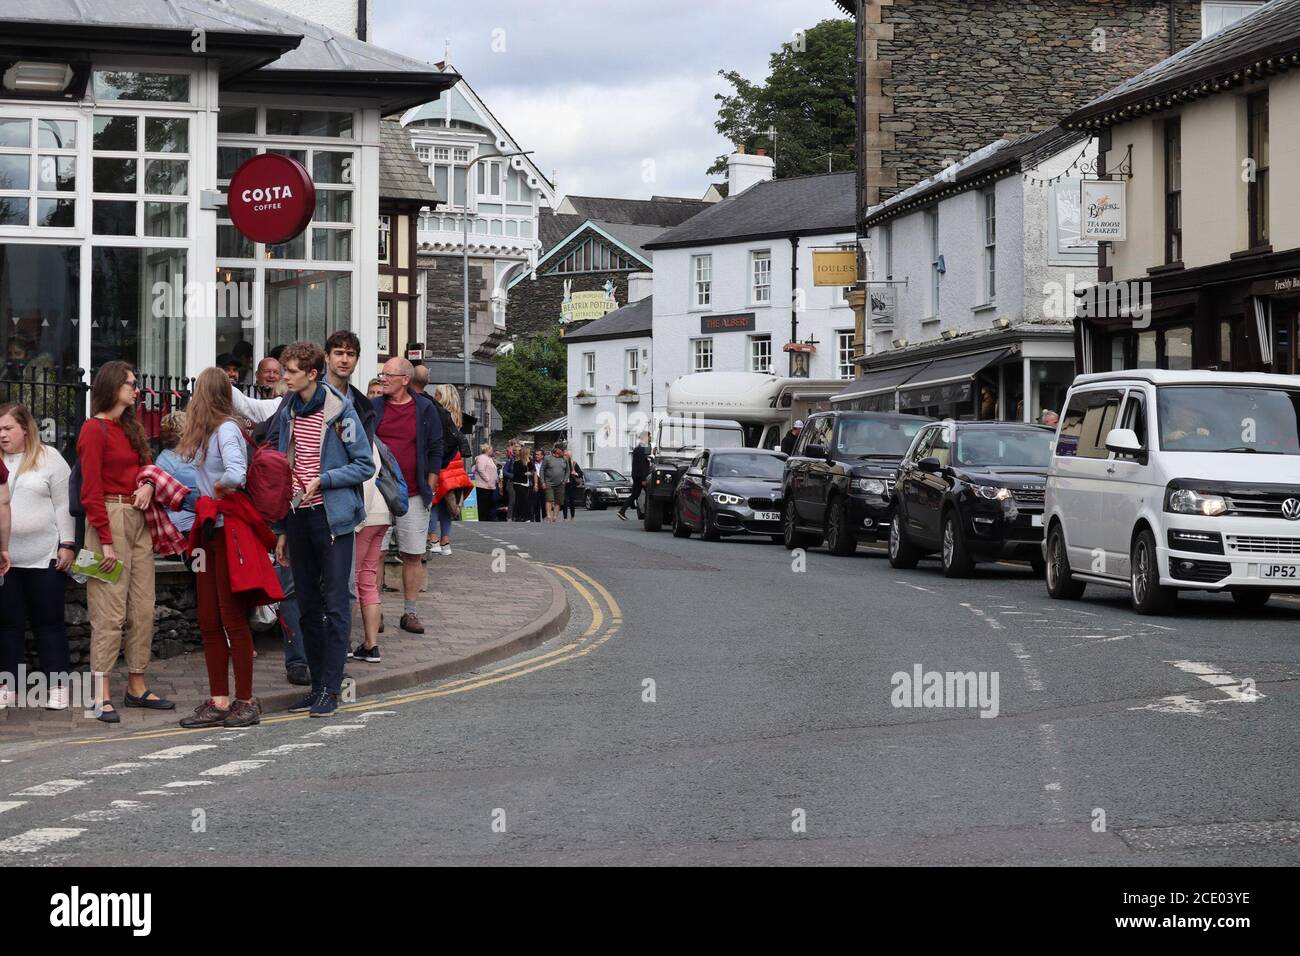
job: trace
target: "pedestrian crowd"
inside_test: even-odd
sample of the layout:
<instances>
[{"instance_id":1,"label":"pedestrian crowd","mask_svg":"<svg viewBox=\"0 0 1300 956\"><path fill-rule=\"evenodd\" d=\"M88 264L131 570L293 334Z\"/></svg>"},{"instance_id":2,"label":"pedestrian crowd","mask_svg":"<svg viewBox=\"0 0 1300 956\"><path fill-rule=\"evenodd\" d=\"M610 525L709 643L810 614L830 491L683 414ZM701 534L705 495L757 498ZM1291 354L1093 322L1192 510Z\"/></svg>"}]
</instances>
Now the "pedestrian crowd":
<instances>
[{"instance_id":1,"label":"pedestrian crowd","mask_svg":"<svg viewBox=\"0 0 1300 956\"><path fill-rule=\"evenodd\" d=\"M133 366L109 360L96 371L90 389L90 415L79 432L75 467L43 439L29 408L17 403L0 404L0 709L17 703L12 679L25 659L25 631L31 629L40 669L49 678L47 708L67 709L70 655L64 616L64 594L68 572L83 572L91 636L89 662L96 694L95 717L107 723L121 722L109 678L121 655L127 664L123 706L171 711L177 704L150 689L147 680L154 636L156 556L180 560L193 572L198 622L208 680L208 697L179 722L185 728L259 724L262 711L253 687L253 630L249 622L266 619L283 632L286 679L306 689L289 710L329 718L339 707L346 661L379 662L384 555L390 540L400 559L404 603L399 628L423 635L416 599L426 587L428 554L451 556L451 524L472 488L490 518L500 477L488 443L472 456L457 392L451 385L428 389L428 370L395 356L362 392L350 382L361 355L357 335L339 330L321 344L303 341L285 345L260 362L248 395L235 386L244 361L227 355L197 376L187 408L163 418L156 461L137 413L139 390ZM359 607L364 638L351 648L353 605ZM84 552L76 546L76 517L85 518Z\"/></svg>"}]
</instances>

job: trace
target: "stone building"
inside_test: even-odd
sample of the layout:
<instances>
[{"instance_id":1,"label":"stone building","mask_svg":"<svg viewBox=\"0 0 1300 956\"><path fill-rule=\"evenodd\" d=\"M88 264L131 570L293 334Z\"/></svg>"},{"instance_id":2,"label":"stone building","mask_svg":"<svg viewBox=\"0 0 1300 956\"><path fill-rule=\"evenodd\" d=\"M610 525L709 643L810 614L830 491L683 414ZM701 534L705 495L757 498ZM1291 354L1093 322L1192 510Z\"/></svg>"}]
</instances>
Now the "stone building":
<instances>
[{"instance_id":1,"label":"stone building","mask_svg":"<svg viewBox=\"0 0 1300 956\"><path fill-rule=\"evenodd\" d=\"M411 342L424 342L426 335L420 310L420 281L417 262L417 221L422 211L436 208L440 202L425 168L418 160L407 135L397 119L383 119L380 133L379 186L378 300L376 306L376 327L379 352L376 358L376 370L391 356L405 356Z\"/></svg>"}]
</instances>

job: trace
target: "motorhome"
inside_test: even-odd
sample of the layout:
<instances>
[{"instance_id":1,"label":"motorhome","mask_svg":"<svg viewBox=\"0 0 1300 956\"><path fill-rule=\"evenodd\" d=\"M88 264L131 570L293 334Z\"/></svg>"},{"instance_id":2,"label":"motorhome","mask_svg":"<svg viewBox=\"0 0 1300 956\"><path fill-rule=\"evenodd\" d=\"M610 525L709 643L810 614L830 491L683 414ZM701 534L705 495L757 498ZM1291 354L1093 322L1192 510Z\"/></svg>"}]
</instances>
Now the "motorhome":
<instances>
[{"instance_id":1,"label":"motorhome","mask_svg":"<svg viewBox=\"0 0 1300 956\"><path fill-rule=\"evenodd\" d=\"M746 446L770 449L779 447L781 440L794 421L805 418L813 412L830 409L829 398L844 388L844 381L783 377L751 372L702 372L681 377L669 385L667 395L668 415L680 417L697 417L737 421L744 428Z\"/></svg>"}]
</instances>

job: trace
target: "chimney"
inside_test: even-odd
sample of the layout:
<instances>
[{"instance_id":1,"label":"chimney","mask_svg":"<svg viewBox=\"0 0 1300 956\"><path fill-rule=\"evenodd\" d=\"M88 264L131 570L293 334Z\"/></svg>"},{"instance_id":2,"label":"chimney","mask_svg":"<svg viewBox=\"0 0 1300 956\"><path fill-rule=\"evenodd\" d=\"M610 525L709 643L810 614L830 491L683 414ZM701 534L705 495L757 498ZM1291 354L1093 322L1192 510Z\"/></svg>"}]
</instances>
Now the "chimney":
<instances>
[{"instance_id":1,"label":"chimney","mask_svg":"<svg viewBox=\"0 0 1300 956\"><path fill-rule=\"evenodd\" d=\"M627 304L631 304L647 297L652 293L653 285L653 274L649 272L638 272L628 275L627 292Z\"/></svg>"},{"instance_id":2,"label":"chimney","mask_svg":"<svg viewBox=\"0 0 1300 956\"><path fill-rule=\"evenodd\" d=\"M727 159L728 198L734 197L756 184L774 179L774 160L764 154L764 150L758 150L756 154L747 154L743 145L737 145L735 153Z\"/></svg>"}]
</instances>

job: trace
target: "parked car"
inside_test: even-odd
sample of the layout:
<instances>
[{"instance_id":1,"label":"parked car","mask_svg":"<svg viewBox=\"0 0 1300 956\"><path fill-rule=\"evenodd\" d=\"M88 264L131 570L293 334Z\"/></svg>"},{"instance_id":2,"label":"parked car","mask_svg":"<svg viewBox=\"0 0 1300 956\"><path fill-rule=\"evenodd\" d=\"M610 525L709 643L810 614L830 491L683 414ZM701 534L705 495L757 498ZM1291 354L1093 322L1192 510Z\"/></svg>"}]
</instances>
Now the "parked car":
<instances>
[{"instance_id":1,"label":"parked car","mask_svg":"<svg viewBox=\"0 0 1300 956\"><path fill-rule=\"evenodd\" d=\"M1275 591L1300 592L1300 378L1268 374L1154 370L1132 370L1081 376L1074 381L1058 429L1046 487L1047 589L1053 598L1078 598L1089 583L1128 588L1134 609L1142 615L1169 610L1179 590L1228 591L1242 607L1260 608Z\"/></svg>"},{"instance_id":2,"label":"parked car","mask_svg":"<svg viewBox=\"0 0 1300 956\"><path fill-rule=\"evenodd\" d=\"M976 562L1009 557L1029 561L1036 572L1042 573L1043 498L1054 437L1052 428L1016 422L943 421L921 430L899 467L894 494L894 507L889 536L889 556L892 567L913 568L922 556L938 551L946 577L969 576Z\"/></svg>"},{"instance_id":3,"label":"parked car","mask_svg":"<svg viewBox=\"0 0 1300 956\"><path fill-rule=\"evenodd\" d=\"M886 535L889 527L894 476L897 465L923 427L934 419L917 416L885 413L834 411L810 415L785 466L782 487L784 544L790 549L819 545L824 537L830 552L841 555L852 554L861 538L875 539Z\"/></svg>"},{"instance_id":4,"label":"parked car","mask_svg":"<svg viewBox=\"0 0 1300 956\"><path fill-rule=\"evenodd\" d=\"M585 488L584 501L586 510L604 510L611 505L617 505L629 498L631 494L631 479L612 469L588 468L583 471Z\"/></svg>"},{"instance_id":5,"label":"parked car","mask_svg":"<svg viewBox=\"0 0 1300 956\"><path fill-rule=\"evenodd\" d=\"M721 448L705 450L692 461L678 482L674 498L673 533L676 537L687 537L697 531L705 541L715 541L726 535L745 534L770 536L777 541L781 541L780 510L781 479L786 456L780 452L749 448Z\"/></svg>"}]
</instances>

